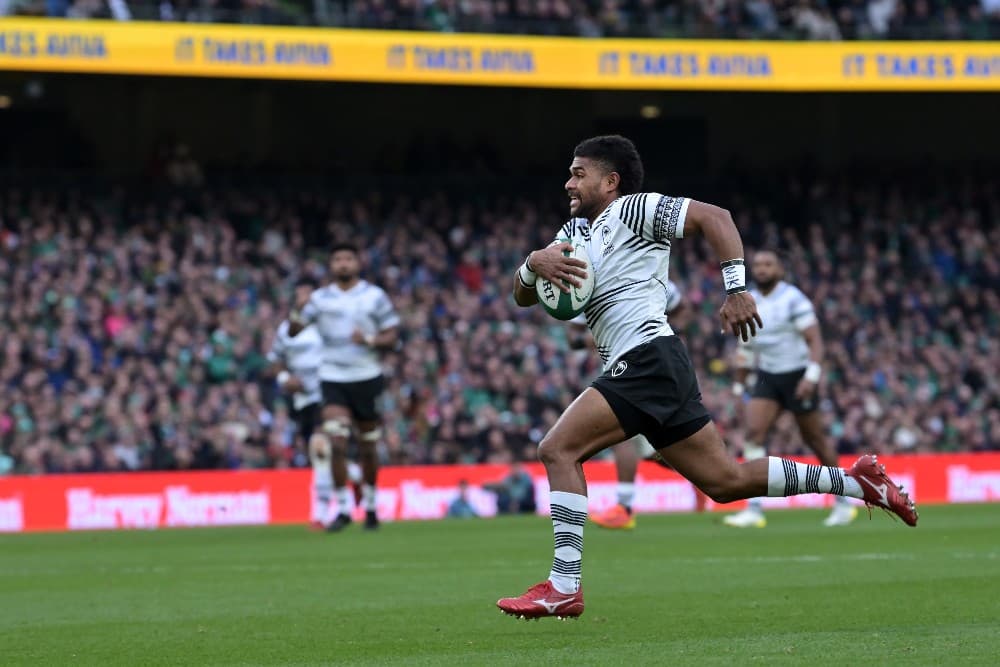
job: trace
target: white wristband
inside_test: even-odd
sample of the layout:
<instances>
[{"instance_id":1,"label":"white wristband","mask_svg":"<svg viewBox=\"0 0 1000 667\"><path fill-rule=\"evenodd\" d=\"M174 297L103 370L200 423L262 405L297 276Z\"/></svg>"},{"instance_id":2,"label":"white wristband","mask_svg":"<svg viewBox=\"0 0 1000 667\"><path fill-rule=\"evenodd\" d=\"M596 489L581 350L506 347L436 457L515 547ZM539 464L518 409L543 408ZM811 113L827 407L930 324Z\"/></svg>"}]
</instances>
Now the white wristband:
<instances>
[{"instance_id":1,"label":"white wristband","mask_svg":"<svg viewBox=\"0 0 1000 667\"><path fill-rule=\"evenodd\" d=\"M743 383L739 382L735 382L732 386L732 391L734 396L738 397L742 397L745 392L745 387Z\"/></svg>"},{"instance_id":2,"label":"white wristband","mask_svg":"<svg viewBox=\"0 0 1000 667\"><path fill-rule=\"evenodd\" d=\"M365 344L369 347L374 347L376 340L376 334L365 335L364 340Z\"/></svg>"},{"instance_id":3,"label":"white wristband","mask_svg":"<svg viewBox=\"0 0 1000 667\"><path fill-rule=\"evenodd\" d=\"M820 364L813 361L807 365L803 378L814 384L817 384L821 378L822 374L822 368Z\"/></svg>"},{"instance_id":4,"label":"white wristband","mask_svg":"<svg viewBox=\"0 0 1000 667\"><path fill-rule=\"evenodd\" d=\"M286 370L284 370L279 372L276 378L278 385L283 387L291 378L291 374Z\"/></svg>"},{"instance_id":5,"label":"white wristband","mask_svg":"<svg viewBox=\"0 0 1000 667\"><path fill-rule=\"evenodd\" d=\"M532 287L536 284L537 278L537 274L528 268L527 258L524 263L519 267L518 274L519 278L522 284L527 287Z\"/></svg>"},{"instance_id":6,"label":"white wristband","mask_svg":"<svg viewBox=\"0 0 1000 667\"><path fill-rule=\"evenodd\" d=\"M727 294L733 294L747 291L746 284L746 267L742 258L737 258L722 262L720 265L724 283L724 287Z\"/></svg>"}]
</instances>

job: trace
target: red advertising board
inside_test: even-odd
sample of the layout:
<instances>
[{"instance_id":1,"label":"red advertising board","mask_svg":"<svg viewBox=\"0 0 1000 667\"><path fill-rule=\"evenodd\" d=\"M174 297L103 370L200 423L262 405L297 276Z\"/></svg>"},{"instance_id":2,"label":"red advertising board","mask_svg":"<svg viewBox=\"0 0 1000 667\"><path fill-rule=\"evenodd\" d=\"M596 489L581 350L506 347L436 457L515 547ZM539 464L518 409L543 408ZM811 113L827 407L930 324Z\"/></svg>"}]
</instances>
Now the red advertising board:
<instances>
[{"instance_id":1,"label":"red advertising board","mask_svg":"<svg viewBox=\"0 0 1000 667\"><path fill-rule=\"evenodd\" d=\"M44 531L302 523L312 518L311 472L307 470L273 470L269 471L209 471L178 473L151 472L119 474L22 476L0 478L0 532ZM469 500L481 517L496 514L496 496L482 485L502 479L508 473L508 466L475 465L471 466L423 466L386 468L381 471L377 510L384 521L443 518L461 480L469 482ZM880 457L894 479L903 484L918 503L1000 502L1000 453L975 454L895 456ZM641 464L634 507L640 512L692 511L696 506L696 495L691 485L677 474L650 463ZM586 465L591 509L602 509L615 502L615 475L612 463L597 462ZM770 507L817 507L829 504L829 496L807 495L765 500ZM524 466L534 479L539 512L545 514L548 508L548 485L540 464ZM716 506L709 501L707 509L736 509L739 505Z\"/></svg>"}]
</instances>

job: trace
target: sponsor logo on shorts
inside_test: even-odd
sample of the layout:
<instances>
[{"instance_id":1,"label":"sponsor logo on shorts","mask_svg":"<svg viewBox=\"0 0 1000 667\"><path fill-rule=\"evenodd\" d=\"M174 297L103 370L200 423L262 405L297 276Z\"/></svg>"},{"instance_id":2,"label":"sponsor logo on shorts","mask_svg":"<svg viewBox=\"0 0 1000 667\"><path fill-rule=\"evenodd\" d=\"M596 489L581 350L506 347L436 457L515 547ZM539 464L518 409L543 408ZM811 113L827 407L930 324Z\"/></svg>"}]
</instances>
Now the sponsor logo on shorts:
<instances>
[{"instance_id":1,"label":"sponsor logo on shorts","mask_svg":"<svg viewBox=\"0 0 1000 667\"><path fill-rule=\"evenodd\" d=\"M622 375L627 369L628 365L626 361L623 360L618 362L613 368L611 373L612 377L618 377Z\"/></svg>"}]
</instances>

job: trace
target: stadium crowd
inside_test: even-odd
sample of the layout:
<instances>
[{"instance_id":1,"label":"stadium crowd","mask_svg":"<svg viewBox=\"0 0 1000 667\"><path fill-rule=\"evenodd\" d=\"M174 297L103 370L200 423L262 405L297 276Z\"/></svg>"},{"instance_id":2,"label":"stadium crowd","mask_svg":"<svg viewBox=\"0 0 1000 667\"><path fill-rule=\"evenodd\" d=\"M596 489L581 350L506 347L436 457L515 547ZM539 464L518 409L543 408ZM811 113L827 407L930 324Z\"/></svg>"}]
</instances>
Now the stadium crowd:
<instances>
[{"instance_id":1,"label":"stadium crowd","mask_svg":"<svg viewBox=\"0 0 1000 667\"><path fill-rule=\"evenodd\" d=\"M854 39L995 39L1000 32L1000 0L762 0L0 0L0 14L48 15L58 17L298 25L320 25L380 29L615 37L769 38L827 40Z\"/></svg>"},{"instance_id":2,"label":"stadium crowd","mask_svg":"<svg viewBox=\"0 0 1000 667\"><path fill-rule=\"evenodd\" d=\"M443 194L418 199L372 196L338 199L307 193L285 195L194 187L167 198L135 200L117 191L107 195L0 190L0 325L5 331L0 368L0 471L23 473L141 469L268 467L303 464L285 403L265 371L264 352L289 303L293 283L305 272L322 280L330 241L352 240L364 248L367 275L386 288L403 318L403 343L384 359L389 386L384 399L387 429L381 457L390 463L497 462L535 459L535 445L569 400L599 371L596 354L571 346L567 326L534 309L517 309L509 296L512 272L528 249L544 244L565 213L562 198L502 199L479 203ZM1000 450L1000 258L1000 195L994 181L980 179L960 188L919 189L919 195L870 185L842 186L789 182L777 201L735 195L727 199L750 247L782 247L792 276L817 305L827 343L824 415L841 451ZM684 288L693 315L681 333L695 357L707 403L733 447L740 448L741 403L732 397L727 365L733 343L720 333L715 313L722 300L718 269L699 240L676 243L670 276ZM782 421L769 442L772 452L796 453L801 446L789 421Z\"/></svg>"}]
</instances>

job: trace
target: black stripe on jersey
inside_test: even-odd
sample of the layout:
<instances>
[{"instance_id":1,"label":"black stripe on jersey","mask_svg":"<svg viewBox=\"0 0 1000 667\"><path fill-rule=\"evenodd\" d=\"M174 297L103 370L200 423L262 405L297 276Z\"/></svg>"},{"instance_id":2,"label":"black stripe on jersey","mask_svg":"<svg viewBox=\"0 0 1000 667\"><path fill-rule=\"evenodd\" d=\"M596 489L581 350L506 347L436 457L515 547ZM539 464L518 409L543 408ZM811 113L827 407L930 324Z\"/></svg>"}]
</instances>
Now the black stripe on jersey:
<instances>
[{"instance_id":1,"label":"black stripe on jersey","mask_svg":"<svg viewBox=\"0 0 1000 667\"><path fill-rule=\"evenodd\" d=\"M670 243L656 243L645 239L635 234L630 240L625 243L622 247L627 250L643 250L666 249L670 247Z\"/></svg>"},{"instance_id":2,"label":"black stripe on jersey","mask_svg":"<svg viewBox=\"0 0 1000 667\"><path fill-rule=\"evenodd\" d=\"M648 320L639 327L638 332L642 335L650 334L658 332L662 328L663 322L659 320Z\"/></svg>"},{"instance_id":3,"label":"black stripe on jersey","mask_svg":"<svg viewBox=\"0 0 1000 667\"><path fill-rule=\"evenodd\" d=\"M627 195L621 205L621 220L634 234L640 235L642 227L645 208L646 194Z\"/></svg>"},{"instance_id":4,"label":"black stripe on jersey","mask_svg":"<svg viewBox=\"0 0 1000 667\"><path fill-rule=\"evenodd\" d=\"M601 317L616 304L621 302L618 300L612 300L612 301L605 303L594 312L586 314L588 326L592 329L596 326Z\"/></svg>"},{"instance_id":5,"label":"black stripe on jersey","mask_svg":"<svg viewBox=\"0 0 1000 667\"><path fill-rule=\"evenodd\" d=\"M575 225L574 221L571 220L564 224L560 231L561 234L567 238L572 238Z\"/></svg>"},{"instance_id":6,"label":"black stripe on jersey","mask_svg":"<svg viewBox=\"0 0 1000 667\"><path fill-rule=\"evenodd\" d=\"M597 350L599 355L603 362L609 361L610 357L610 348L603 346L599 346Z\"/></svg>"},{"instance_id":7,"label":"black stripe on jersey","mask_svg":"<svg viewBox=\"0 0 1000 667\"><path fill-rule=\"evenodd\" d=\"M643 283L648 282L649 278L645 280L636 281L617 287L591 299L585 309L589 320L589 311L595 309L608 299L617 295L630 288Z\"/></svg>"}]
</instances>

